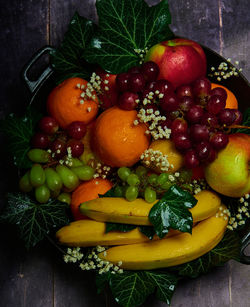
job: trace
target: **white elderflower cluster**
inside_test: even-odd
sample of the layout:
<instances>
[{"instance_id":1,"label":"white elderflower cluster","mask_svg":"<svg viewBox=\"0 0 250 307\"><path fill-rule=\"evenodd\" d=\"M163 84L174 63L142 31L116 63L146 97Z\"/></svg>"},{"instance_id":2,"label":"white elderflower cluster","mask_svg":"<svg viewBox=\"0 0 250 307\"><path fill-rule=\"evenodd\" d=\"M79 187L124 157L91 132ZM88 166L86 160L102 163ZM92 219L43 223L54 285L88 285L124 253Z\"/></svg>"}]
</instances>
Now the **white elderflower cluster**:
<instances>
[{"instance_id":1,"label":"white elderflower cluster","mask_svg":"<svg viewBox=\"0 0 250 307\"><path fill-rule=\"evenodd\" d=\"M168 157L167 155L163 155L161 151L157 150L154 150L150 148L144 151L140 158L141 159L143 164L145 164L146 167L154 168L154 167L158 168L163 172L167 172L171 166L173 169L173 165L170 165L169 160L168 162Z\"/></svg>"},{"instance_id":2,"label":"white elderflower cluster","mask_svg":"<svg viewBox=\"0 0 250 307\"><path fill-rule=\"evenodd\" d=\"M158 110L154 111L153 108L148 109L146 110L142 108L141 108L137 114L139 121L134 121L135 126L136 125L140 122L144 123L148 125L148 129L145 134L151 134L152 136L155 140L164 138L168 139L170 138L171 130L165 126L163 128L160 124L161 122L166 120L166 117L161 115L159 111Z\"/></svg>"},{"instance_id":3,"label":"white elderflower cluster","mask_svg":"<svg viewBox=\"0 0 250 307\"><path fill-rule=\"evenodd\" d=\"M75 263L80 262L79 267L83 270L97 270L99 274L101 274L109 272L112 274L116 274L116 273L120 274L123 273L123 269L120 268L121 264L122 266L122 261L120 261L116 264L111 263L98 257L98 253L104 252L104 256L106 252L106 248L101 246L96 246L92 251L88 253L85 257L81 251L82 250L78 247L72 249L70 248L67 249L67 253L64 257L64 261L67 263ZM83 261L81 261L83 258L84 257Z\"/></svg>"},{"instance_id":4,"label":"white elderflower cluster","mask_svg":"<svg viewBox=\"0 0 250 307\"><path fill-rule=\"evenodd\" d=\"M99 162L96 165L95 170L95 174L93 176L94 179L99 178L106 179L107 175L110 173L111 167L109 166L104 165Z\"/></svg>"},{"instance_id":5,"label":"white elderflower cluster","mask_svg":"<svg viewBox=\"0 0 250 307\"><path fill-rule=\"evenodd\" d=\"M231 66L233 65L228 65L228 63L231 63L231 59L229 58L228 57L227 62L221 62L217 68L213 67L210 68L210 72L208 75L208 76L213 77L217 77L217 81L221 81L223 79L227 79L233 76L237 76L240 74L237 72L241 72L242 70L241 68L237 69L238 68ZM235 65L239 65L239 61L235 61Z\"/></svg>"},{"instance_id":6,"label":"white elderflower cluster","mask_svg":"<svg viewBox=\"0 0 250 307\"><path fill-rule=\"evenodd\" d=\"M224 209L224 207L220 206L218 212L216 214L216 218L223 218L224 220L228 220L228 219L230 215L230 211L228 209Z\"/></svg>"},{"instance_id":7,"label":"white elderflower cluster","mask_svg":"<svg viewBox=\"0 0 250 307\"><path fill-rule=\"evenodd\" d=\"M209 188L205 180L204 179L200 179L198 180L193 180L190 185L194 194L196 195L197 194L203 190L209 189Z\"/></svg>"},{"instance_id":8,"label":"white elderflower cluster","mask_svg":"<svg viewBox=\"0 0 250 307\"><path fill-rule=\"evenodd\" d=\"M92 100L96 100L96 93L95 89L92 85L91 82L88 82L86 85L78 83L76 86L77 88L82 90L82 93L80 95L80 104L82 104L83 105L85 101Z\"/></svg>"},{"instance_id":9,"label":"white elderflower cluster","mask_svg":"<svg viewBox=\"0 0 250 307\"><path fill-rule=\"evenodd\" d=\"M134 52L139 56L140 60L140 62L138 63L142 64L144 60L144 58L148 50L148 48L146 47L143 49L141 49L137 48L139 49L134 49Z\"/></svg>"},{"instance_id":10,"label":"white elderflower cluster","mask_svg":"<svg viewBox=\"0 0 250 307\"><path fill-rule=\"evenodd\" d=\"M249 210L249 204L250 196L249 194L245 194L244 196L239 199L239 204L238 211L236 215L230 217L229 221L229 225L226 227L231 230L237 229L240 225L241 226L245 224L245 219L250 217Z\"/></svg>"}]
</instances>

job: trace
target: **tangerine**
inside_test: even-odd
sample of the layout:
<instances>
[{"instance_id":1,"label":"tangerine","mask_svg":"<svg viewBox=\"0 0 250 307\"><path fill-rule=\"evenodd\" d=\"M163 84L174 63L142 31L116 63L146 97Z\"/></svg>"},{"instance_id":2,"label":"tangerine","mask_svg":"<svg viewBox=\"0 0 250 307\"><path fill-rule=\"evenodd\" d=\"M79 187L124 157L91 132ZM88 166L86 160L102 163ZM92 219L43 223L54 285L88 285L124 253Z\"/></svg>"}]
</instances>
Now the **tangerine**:
<instances>
[{"instance_id":1,"label":"tangerine","mask_svg":"<svg viewBox=\"0 0 250 307\"><path fill-rule=\"evenodd\" d=\"M121 109L115 106L104 111L97 119L95 125L91 142L92 147L97 156L103 163L112 167L131 166L139 160L142 153L148 148L150 141L150 137L146 133L147 127L144 123L134 124L134 121L137 120L137 111L133 110L129 111Z\"/></svg>"},{"instance_id":2,"label":"tangerine","mask_svg":"<svg viewBox=\"0 0 250 307\"><path fill-rule=\"evenodd\" d=\"M74 218L76 220L86 219L86 217L80 213L79 209L79 205L82 203L99 197L99 194L103 194L105 193L112 188L112 184L109 180L105 179L94 179L87 181L80 184L75 190L72 194L70 207Z\"/></svg>"},{"instance_id":3,"label":"tangerine","mask_svg":"<svg viewBox=\"0 0 250 307\"><path fill-rule=\"evenodd\" d=\"M98 112L98 99L96 94L93 88L87 86L88 82L84 79L75 77L67 79L57 86L52 91L49 95L47 102L47 109L49 114L57 121L61 128L66 128L71 122L76 121L81 121L87 124L91 122L96 116Z\"/></svg>"},{"instance_id":4,"label":"tangerine","mask_svg":"<svg viewBox=\"0 0 250 307\"><path fill-rule=\"evenodd\" d=\"M238 102L234 94L227 88L219 84L213 83L211 83L211 89L213 89L217 87L220 87L227 91L227 97L226 104L225 108L236 109L238 109Z\"/></svg>"}]
</instances>

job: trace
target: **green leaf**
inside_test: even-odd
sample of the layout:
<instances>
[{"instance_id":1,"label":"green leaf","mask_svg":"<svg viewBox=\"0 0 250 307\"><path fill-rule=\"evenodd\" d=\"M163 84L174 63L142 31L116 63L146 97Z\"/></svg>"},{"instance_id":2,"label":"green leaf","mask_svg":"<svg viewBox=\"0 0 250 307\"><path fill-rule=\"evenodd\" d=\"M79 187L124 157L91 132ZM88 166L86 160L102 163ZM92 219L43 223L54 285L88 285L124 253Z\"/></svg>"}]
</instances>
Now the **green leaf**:
<instances>
[{"instance_id":1,"label":"green leaf","mask_svg":"<svg viewBox=\"0 0 250 307\"><path fill-rule=\"evenodd\" d=\"M0 125L0 129L6 136L8 142L6 147L13 157L15 165L19 168L31 168L32 162L28 158L27 154L30 149L30 140L34 133L34 129L37 123L41 116L38 112L30 108L29 108L23 117L19 117L13 113L8 115L6 119L1 121Z\"/></svg>"},{"instance_id":2,"label":"green leaf","mask_svg":"<svg viewBox=\"0 0 250 307\"><path fill-rule=\"evenodd\" d=\"M164 302L170 305L171 301L171 299L176 288L178 280L176 276L170 273L161 271L146 271L146 273L155 285L157 289L156 292L156 296L159 300Z\"/></svg>"},{"instance_id":3,"label":"green leaf","mask_svg":"<svg viewBox=\"0 0 250 307\"><path fill-rule=\"evenodd\" d=\"M115 192L115 184L113 187L104 194L99 194L97 195L101 198L108 197L115 197L114 190Z\"/></svg>"},{"instance_id":4,"label":"green leaf","mask_svg":"<svg viewBox=\"0 0 250 307\"><path fill-rule=\"evenodd\" d=\"M96 30L96 26L93 22L82 17L76 12L73 17L70 23L69 27L59 48L51 52L51 58L52 66L56 72L59 76L59 80L62 81L66 78L76 76L84 78L88 78L90 75L90 71L89 66L86 62L83 57L83 53L91 38L93 34Z\"/></svg>"},{"instance_id":5,"label":"green leaf","mask_svg":"<svg viewBox=\"0 0 250 307\"><path fill-rule=\"evenodd\" d=\"M189 192L183 190L177 186L172 186L163 196L151 209L149 215L149 220L153 225L157 235L162 238L167 234L170 228L178 230L184 232L192 233L192 229L193 221L192 215L188 209L196 205L197 201Z\"/></svg>"},{"instance_id":6,"label":"green leaf","mask_svg":"<svg viewBox=\"0 0 250 307\"><path fill-rule=\"evenodd\" d=\"M27 194L17 193L9 193L7 199L7 204L0 218L0 222L5 222L16 225L20 236L25 242L25 244L28 249L34 246L46 236L52 229L63 226L69 223L69 220L66 214L66 210L68 207L68 205L55 199L50 199L48 203L43 204L39 204L32 200Z\"/></svg>"},{"instance_id":7,"label":"green leaf","mask_svg":"<svg viewBox=\"0 0 250 307\"><path fill-rule=\"evenodd\" d=\"M171 39L173 35L168 26L171 22L171 18L167 1L163 0L158 4L150 8L144 0L130 0L126 1L108 0L97 0L96 3L97 12L99 17L99 29L94 35L89 45L86 49L84 55L87 61L98 64L107 71L115 74L126 71L131 67L140 64L141 59L136 51L139 49L144 50L164 40Z\"/></svg>"},{"instance_id":8,"label":"green leaf","mask_svg":"<svg viewBox=\"0 0 250 307\"><path fill-rule=\"evenodd\" d=\"M147 275L146 271L125 271L121 274L115 274L110 277L109 284L113 295L117 303L122 306L127 307L138 306L142 304L150 294L154 292L155 286L151 279Z\"/></svg>"},{"instance_id":9,"label":"green leaf","mask_svg":"<svg viewBox=\"0 0 250 307\"><path fill-rule=\"evenodd\" d=\"M250 127L250 108L247 108L243 115L242 125L241 123L241 125ZM250 129L238 128L236 129L232 129L232 133L239 133L250 134Z\"/></svg>"},{"instance_id":10,"label":"green leaf","mask_svg":"<svg viewBox=\"0 0 250 307\"><path fill-rule=\"evenodd\" d=\"M99 294L104 291L106 285L109 281L111 274L110 272L106 272L108 273L103 273L101 274L97 273L96 276L95 282L96 280L97 293Z\"/></svg>"},{"instance_id":11,"label":"green leaf","mask_svg":"<svg viewBox=\"0 0 250 307\"><path fill-rule=\"evenodd\" d=\"M139 230L146 236L151 240L152 240L155 234L155 232L154 227L148 226L139 226Z\"/></svg>"},{"instance_id":12,"label":"green leaf","mask_svg":"<svg viewBox=\"0 0 250 307\"><path fill-rule=\"evenodd\" d=\"M223 238L218 245L206 254L192 261L178 266L172 269L178 271L179 275L188 277L195 278L201 274L204 274L211 270L213 267L222 265L231 259L238 261L240 260L240 248L241 244L239 236L233 231L227 230Z\"/></svg>"},{"instance_id":13,"label":"green leaf","mask_svg":"<svg viewBox=\"0 0 250 307\"><path fill-rule=\"evenodd\" d=\"M115 231L128 232L136 228L138 226L134 225L127 224L113 223L106 223L106 233L107 233L111 231Z\"/></svg>"}]
</instances>

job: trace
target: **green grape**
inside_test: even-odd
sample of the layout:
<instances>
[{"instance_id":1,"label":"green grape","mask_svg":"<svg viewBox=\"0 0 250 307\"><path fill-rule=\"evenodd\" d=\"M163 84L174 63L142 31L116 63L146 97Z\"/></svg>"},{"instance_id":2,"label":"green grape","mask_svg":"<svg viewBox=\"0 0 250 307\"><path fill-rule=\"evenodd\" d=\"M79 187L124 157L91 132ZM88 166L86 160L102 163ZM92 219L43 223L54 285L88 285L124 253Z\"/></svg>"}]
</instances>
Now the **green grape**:
<instances>
[{"instance_id":1,"label":"green grape","mask_svg":"<svg viewBox=\"0 0 250 307\"><path fill-rule=\"evenodd\" d=\"M158 175L156 174L151 174L148 178L148 183L154 186L158 185L157 184L157 181Z\"/></svg>"},{"instance_id":2,"label":"green grape","mask_svg":"<svg viewBox=\"0 0 250 307\"><path fill-rule=\"evenodd\" d=\"M191 182L192 176L192 171L188 169L183 169L179 172L180 174L178 178L178 180L184 183Z\"/></svg>"},{"instance_id":3,"label":"green grape","mask_svg":"<svg viewBox=\"0 0 250 307\"><path fill-rule=\"evenodd\" d=\"M157 181L158 185L160 185L160 186L165 183L168 179L168 174L164 173L162 173L158 176Z\"/></svg>"},{"instance_id":4,"label":"green grape","mask_svg":"<svg viewBox=\"0 0 250 307\"><path fill-rule=\"evenodd\" d=\"M76 188L79 184L79 180L76 174L71 170L67 167L63 165L57 165L56 168L57 173L58 173L61 178L63 183L66 188L72 190Z\"/></svg>"},{"instance_id":5,"label":"green grape","mask_svg":"<svg viewBox=\"0 0 250 307\"><path fill-rule=\"evenodd\" d=\"M92 179L95 172L95 170L91 167L87 165L81 165L83 166L74 167L70 169L77 175L77 177L81 180L82 180L86 181Z\"/></svg>"},{"instance_id":6,"label":"green grape","mask_svg":"<svg viewBox=\"0 0 250 307\"><path fill-rule=\"evenodd\" d=\"M61 190L62 186L63 185L62 180L58 173L52 168L47 168L43 171L45 171L46 181L46 183L48 187L51 191L56 191Z\"/></svg>"},{"instance_id":7,"label":"green grape","mask_svg":"<svg viewBox=\"0 0 250 307\"><path fill-rule=\"evenodd\" d=\"M146 202L151 203L155 201L156 199L156 193L152 188L148 187L147 186L144 192L144 198Z\"/></svg>"},{"instance_id":8,"label":"green grape","mask_svg":"<svg viewBox=\"0 0 250 307\"><path fill-rule=\"evenodd\" d=\"M57 198L61 192L61 190L57 190L53 191L50 190L50 194L52 198Z\"/></svg>"},{"instance_id":9,"label":"green grape","mask_svg":"<svg viewBox=\"0 0 250 307\"><path fill-rule=\"evenodd\" d=\"M122 168L119 168L117 172L119 177L120 177L121 180L126 181L128 177L131 173L131 170L129 168L125 167L120 167Z\"/></svg>"},{"instance_id":10,"label":"green grape","mask_svg":"<svg viewBox=\"0 0 250 307\"><path fill-rule=\"evenodd\" d=\"M38 187L44 184L45 182L45 174L44 170L40 164L33 164L31 169L30 172L30 181L32 186L34 187Z\"/></svg>"},{"instance_id":11,"label":"green grape","mask_svg":"<svg viewBox=\"0 0 250 307\"><path fill-rule=\"evenodd\" d=\"M19 187L21 191L26 192L30 192L32 189L33 188L30 181L30 171L27 172L23 175L19 181Z\"/></svg>"},{"instance_id":12,"label":"green grape","mask_svg":"<svg viewBox=\"0 0 250 307\"><path fill-rule=\"evenodd\" d=\"M140 177L142 177L146 175L148 171L147 170L145 167L140 165L140 167L139 165L136 169L136 174Z\"/></svg>"},{"instance_id":13,"label":"green grape","mask_svg":"<svg viewBox=\"0 0 250 307\"><path fill-rule=\"evenodd\" d=\"M129 201L134 201L138 196L138 192L139 194L138 188L134 186L130 186L128 187L127 188L125 194L125 198Z\"/></svg>"},{"instance_id":14,"label":"green grape","mask_svg":"<svg viewBox=\"0 0 250 307\"><path fill-rule=\"evenodd\" d=\"M35 192L35 196L36 200L40 203L47 203L48 199L49 201L50 196L50 192L49 188L45 185L40 185L42 186L36 187Z\"/></svg>"},{"instance_id":15,"label":"green grape","mask_svg":"<svg viewBox=\"0 0 250 307\"><path fill-rule=\"evenodd\" d=\"M59 201L64 202L70 205L71 201L71 194L69 193L61 193L57 198Z\"/></svg>"},{"instance_id":16,"label":"green grape","mask_svg":"<svg viewBox=\"0 0 250 307\"><path fill-rule=\"evenodd\" d=\"M34 148L36 149L32 149L28 152L28 156L31 161L38 163L46 163L48 162L50 158L50 154L46 151L42 149L40 149Z\"/></svg>"},{"instance_id":17,"label":"green grape","mask_svg":"<svg viewBox=\"0 0 250 307\"><path fill-rule=\"evenodd\" d=\"M121 186L116 186L114 190L114 196L117 197L122 197L124 193L124 188Z\"/></svg>"},{"instance_id":18,"label":"green grape","mask_svg":"<svg viewBox=\"0 0 250 307\"><path fill-rule=\"evenodd\" d=\"M71 158L68 160L69 162L68 166L71 168L81 166L83 165L83 162L77 158Z\"/></svg>"},{"instance_id":19,"label":"green grape","mask_svg":"<svg viewBox=\"0 0 250 307\"><path fill-rule=\"evenodd\" d=\"M164 190L168 190L173 184L169 181L164 182L161 186L161 188Z\"/></svg>"},{"instance_id":20,"label":"green grape","mask_svg":"<svg viewBox=\"0 0 250 307\"><path fill-rule=\"evenodd\" d=\"M127 183L131 186L135 186L140 184L140 180L138 176L135 174L130 174L127 178Z\"/></svg>"}]
</instances>

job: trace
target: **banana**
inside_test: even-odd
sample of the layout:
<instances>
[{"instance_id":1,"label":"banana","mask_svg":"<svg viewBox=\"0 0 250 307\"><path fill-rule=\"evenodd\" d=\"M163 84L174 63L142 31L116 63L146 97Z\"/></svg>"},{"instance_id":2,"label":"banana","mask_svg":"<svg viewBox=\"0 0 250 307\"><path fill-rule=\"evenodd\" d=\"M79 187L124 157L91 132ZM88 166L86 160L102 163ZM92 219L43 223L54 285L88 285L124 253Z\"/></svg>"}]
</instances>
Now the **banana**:
<instances>
[{"instance_id":1,"label":"banana","mask_svg":"<svg viewBox=\"0 0 250 307\"><path fill-rule=\"evenodd\" d=\"M177 265L191 261L201 256L209 251L217 245L223 237L228 223L228 217L217 214L197 224L193 229L192 234L185 233L168 238L155 241L113 247L97 255L102 259L115 264L122 261L121 268L129 270L147 270L163 268ZM222 209L227 209L224 205Z\"/></svg>"},{"instance_id":2,"label":"banana","mask_svg":"<svg viewBox=\"0 0 250 307\"><path fill-rule=\"evenodd\" d=\"M158 200L157 200L152 204L147 203L145 200L139 198L134 201L130 202L123 198L116 198L108 197L106 198L99 198L85 202L80 205L80 212L84 215L88 217L97 221L106 222L123 223L127 224L142 225L151 225L151 224L148 218L149 213L152 207ZM219 196L213 192L206 190L199 192L195 197L198 201L197 203L190 211L193 217L193 221L196 222L203 220L215 214L219 207L221 203Z\"/></svg>"},{"instance_id":3,"label":"banana","mask_svg":"<svg viewBox=\"0 0 250 307\"><path fill-rule=\"evenodd\" d=\"M116 245L131 244L150 241L145 235L140 232L138 228L135 229L128 232L112 231L108 233L105 233L106 226L105 223L86 219L73 222L68 225L63 227L58 231L57 230L56 236L60 244L70 246L79 247L83 247L101 245L105 245L107 246L112 245ZM180 233L174 230L170 230L167 236L169 237ZM156 235L154 239L159 239Z\"/></svg>"}]
</instances>

